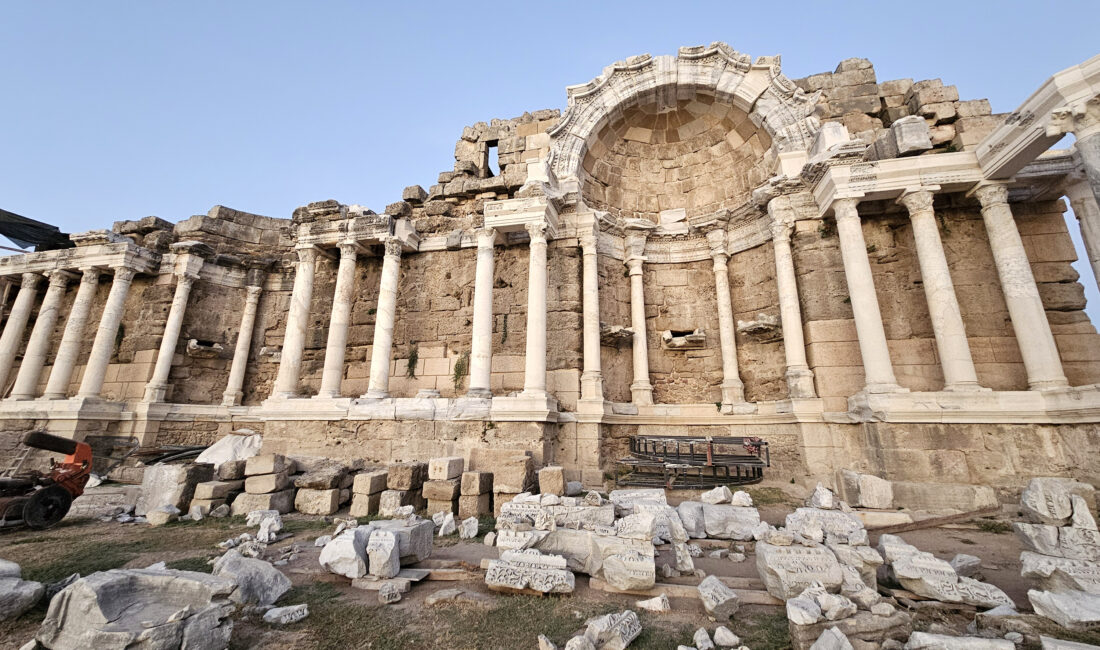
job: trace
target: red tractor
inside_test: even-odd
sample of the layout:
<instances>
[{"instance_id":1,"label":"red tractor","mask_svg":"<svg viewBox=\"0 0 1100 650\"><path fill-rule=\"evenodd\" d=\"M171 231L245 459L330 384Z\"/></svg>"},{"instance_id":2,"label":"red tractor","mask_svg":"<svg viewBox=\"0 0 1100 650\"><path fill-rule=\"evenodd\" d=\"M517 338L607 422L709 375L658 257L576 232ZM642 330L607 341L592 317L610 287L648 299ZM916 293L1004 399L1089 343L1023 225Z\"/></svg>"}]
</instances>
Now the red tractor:
<instances>
[{"instance_id":1,"label":"red tractor","mask_svg":"<svg viewBox=\"0 0 1100 650\"><path fill-rule=\"evenodd\" d=\"M12 476L0 477L0 528L24 524L33 529L39 530L48 528L58 523L67 514L74 499L82 494L92 469L92 452L89 444L39 431L26 434L22 444L27 448L10 470ZM39 449L66 455L60 463L51 458L49 474L31 470L20 472L20 467L32 449Z\"/></svg>"}]
</instances>

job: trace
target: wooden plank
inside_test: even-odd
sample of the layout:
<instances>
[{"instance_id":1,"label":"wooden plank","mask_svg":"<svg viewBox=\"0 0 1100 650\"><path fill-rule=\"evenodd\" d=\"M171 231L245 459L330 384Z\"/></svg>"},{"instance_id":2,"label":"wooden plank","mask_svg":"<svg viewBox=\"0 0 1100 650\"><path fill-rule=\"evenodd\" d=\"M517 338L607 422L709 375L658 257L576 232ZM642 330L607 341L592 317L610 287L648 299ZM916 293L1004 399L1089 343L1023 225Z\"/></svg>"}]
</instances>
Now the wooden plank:
<instances>
[{"instance_id":1,"label":"wooden plank","mask_svg":"<svg viewBox=\"0 0 1100 650\"><path fill-rule=\"evenodd\" d=\"M620 590L613 587L603 580L595 577L589 579L589 584L591 588L611 593L618 593L649 597L657 596L663 593L670 598L699 598L697 586L666 583L656 583L653 588L633 590ZM784 601L775 598L765 591L746 589L735 589L743 604L783 605Z\"/></svg>"},{"instance_id":2,"label":"wooden plank","mask_svg":"<svg viewBox=\"0 0 1100 650\"><path fill-rule=\"evenodd\" d=\"M891 534L936 527L945 524L959 523L982 516L1001 512L1000 504L973 511L930 518L902 524L897 524L867 529L868 534Z\"/></svg>"}]
</instances>

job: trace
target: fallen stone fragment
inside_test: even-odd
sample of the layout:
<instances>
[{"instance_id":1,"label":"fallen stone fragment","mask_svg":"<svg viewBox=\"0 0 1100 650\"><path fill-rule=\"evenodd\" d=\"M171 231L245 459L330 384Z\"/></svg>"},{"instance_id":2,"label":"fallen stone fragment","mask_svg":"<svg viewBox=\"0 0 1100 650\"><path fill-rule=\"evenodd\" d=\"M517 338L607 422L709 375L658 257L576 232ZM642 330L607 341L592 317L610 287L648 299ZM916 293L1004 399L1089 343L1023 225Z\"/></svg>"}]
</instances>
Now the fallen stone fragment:
<instances>
[{"instance_id":1,"label":"fallen stone fragment","mask_svg":"<svg viewBox=\"0 0 1100 650\"><path fill-rule=\"evenodd\" d=\"M722 504L731 502L733 495L727 486L718 486L704 493L700 496L700 500L704 503L709 504Z\"/></svg>"},{"instance_id":2,"label":"fallen stone fragment","mask_svg":"<svg viewBox=\"0 0 1100 650\"><path fill-rule=\"evenodd\" d=\"M1086 500L1078 494L1071 494L1070 497L1073 512L1070 524L1072 527L1096 531L1097 529L1097 524Z\"/></svg>"},{"instance_id":3,"label":"fallen stone fragment","mask_svg":"<svg viewBox=\"0 0 1100 650\"><path fill-rule=\"evenodd\" d=\"M838 507L836 496L833 492L820 483L818 483L808 502L808 507L828 510L832 510Z\"/></svg>"},{"instance_id":4,"label":"fallen stone fragment","mask_svg":"<svg viewBox=\"0 0 1100 650\"><path fill-rule=\"evenodd\" d=\"M637 601L636 606L641 609L652 612L661 613L671 611L671 606L667 596L663 593L658 596L650 599Z\"/></svg>"},{"instance_id":5,"label":"fallen stone fragment","mask_svg":"<svg viewBox=\"0 0 1100 650\"><path fill-rule=\"evenodd\" d=\"M185 648L189 650L219 650L228 646L233 624L230 616L235 608L228 598L238 586L232 579L195 572L166 570L117 569L93 574L79 580L58 594L52 601L36 636L38 642L49 648Z\"/></svg>"},{"instance_id":6,"label":"fallen stone fragment","mask_svg":"<svg viewBox=\"0 0 1100 650\"><path fill-rule=\"evenodd\" d=\"M323 547L319 557L319 564L332 573L350 578L359 578L367 575L368 563L366 553L366 546L374 527L369 525L346 530L334 537Z\"/></svg>"},{"instance_id":7,"label":"fallen stone fragment","mask_svg":"<svg viewBox=\"0 0 1100 650\"><path fill-rule=\"evenodd\" d=\"M728 628L724 626L719 626L715 631L713 638L714 642L719 646L724 647L737 647L741 645L739 637Z\"/></svg>"},{"instance_id":8,"label":"fallen stone fragment","mask_svg":"<svg viewBox=\"0 0 1100 650\"><path fill-rule=\"evenodd\" d=\"M1068 641L1040 635L1041 650L1099 650L1100 646L1083 643ZM1005 634L1006 640L1009 635Z\"/></svg>"},{"instance_id":9,"label":"fallen stone fragment","mask_svg":"<svg viewBox=\"0 0 1100 650\"><path fill-rule=\"evenodd\" d=\"M1024 513L1034 523L1058 526L1066 525L1069 521L1073 512L1069 486L1075 482L1067 479L1038 477L1031 480L1021 494L1021 506Z\"/></svg>"},{"instance_id":10,"label":"fallen stone fragment","mask_svg":"<svg viewBox=\"0 0 1100 650\"><path fill-rule=\"evenodd\" d=\"M448 589L443 589L435 592L426 597L424 601L425 605L432 606L442 602L452 601L464 592L460 589L450 588Z\"/></svg>"},{"instance_id":11,"label":"fallen stone fragment","mask_svg":"<svg viewBox=\"0 0 1100 650\"><path fill-rule=\"evenodd\" d=\"M216 507L210 511L209 516L215 518L222 518L227 517L230 513L230 506L226 504L223 504Z\"/></svg>"},{"instance_id":12,"label":"fallen stone fragment","mask_svg":"<svg viewBox=\"0 0 1100 650\"><path fill-rule=\"evenodd\" d=\"M894 606L889 603L881 602L874 605L870 608L871 613L877 616L888 617L892 615L895 611Z\"/></svg>"},{"instance_id":13,"label":"fallen stone fragment","mask_svg":"<svg viewBox=\"0 0 1100 650\"><path fill-rule=\"evenodd\" d=\"M263 617L264 622L271 624L284 625L295 623L309 616L308 604L303 604L274 608L267 611Z\"/></svg>"},{"instance_id":14,"label":"fallen stone fragment","mask_svg":"<svg viewBox=\"0 0 1100 650\"><path fill-rule=\"evenodd\" d=\"M786 610L786 615L788 620L797 625L811 625L818 622L824 618L820 607L812 597L808 596L803 593L796 597L788 599L785 604Z\"/></svg>"},{"instance_id":15,"label":"fallen stone fragment","mask_svg":"<svg viewBox=\"0 0 1100 650\"><path fill-rule=\"evenodd\" d=\"M145 516L148 523L152 526L162 526L178 520L181 512L177 507L170 505L163 505L155 508L147 512Z\"/></svg>"},{"instance_id":16,"label":"fallen stone fragment","mask_svg":"<svg viewBox=\"0 0 1100 650\"><path fill-rule=\"evenodd\" d=\"M1077 590L1100 595L1100 572L1095 563L1043 555L1024 550L1019 557L1022 563L1021 577L1037 579L1042 590L1051 591L1070 591Z\"/></svg>"},{"instance_id":17,"label":"fallen stone fragment","mask_svg":"<svg viewBox=\"0 0 1100 650\"><path fill-rule=\"evenodd\" d=\"M740 490L733 493L730 501L731 505L739 507L752 507L753 503L751 495L747 492Z\"/></svg>"},{"instance_id":18,"label":"fallen stone fragment","mask_svg":"<svg viewBox=\"0 0 1100 650\"><path fill-rule=\"evenodd\" d=\"M378 601L384 604L390 604L398 602L401 600L402 596L400 589L392 582L385 582L379 589L377 593Z\"/></svg>"},{"instance_id":19,"label":"fallen stone fragment","mask_svg":"<svg viewBox=\"0 0 1100 650\"><path fill-rule=\"evenodd\" d=\"M624 650L642 631L640 621L636 613L630 610L626 610L616 613L612 613L589 619L583 637L599 650Z\"/></svg>"},{"instance_id":20,"label":"fallen stone fragment","mask_svg":"<svg viewBox=\"0 0 1100 650\"><path fill-rule=\"evenodd\" d=\"M689 501L684 501L679 504L676 509L683 526L690 537L694 539L701 539L707 536L703 511L703 505L701 502Z\"/></svg>"},{"instance_id":21,"label":"fallen stone fragment","mask_svg":"<svg viewBox=\"0 0 1100 650\"><path fill-rule=\"evenodd\" d=\"M459 535L460 539L472 539L477 537L479 523L477 517L470 517L464 520L463 519Z\"/></svg>"},{"instance_id":22,"label":"fallen stone fragment","mask_svg":"<svg viewBox=\"0 0 1100 650\"><path fill-rule=\"evenodd\" d=\"M487 533L483 539L483 544L490 547L495 545L497 536L496 532L490 531L492 532Z\"/></svg>"},{"instance_id":23,"label":"fallen stone fragment","mask_svg":"<svg viewBox=\"0 0 1100 650\"><path fill-rule=\"evenodd\" d=\"M820 583L828 591L838 591L843 581L843 572L834 554L824 547L786 546L778 546L764 542L758 542L756 546L757 569L771 595L784 600L797 596L816 583Z\"/></svg>"},{"instance_id":24,"label":"fallen stone fragment","mask_svg":"<svg viewBox=\"0 0 1100 650\"><path fill-rule=\"evenodd\" d=\"M832 627L825 630L817 640L810 646L810 650L852 650L853 646L846 636L835 627Z\"/></svg>"},{"instance_id":25,"label":"fallen stone fragment","mask_svg":"<svg viewBox=\"0 0 1100 650\"><path fill-rule=\"evenodd\" d=\"M234 580L238 586L237 590L229 597L235 602L243 604L271 605L292 587L291 580L268 562L263 560L243 557L236 549L230 549L213 564L212 574Z\"/></svg>"},{"instance_id":26,"label":"fallen stone fragment","mask_svg":"<svg viewBox=\"0 0 1100 650\"><path fill-rule=\"evenodd\" d=\"M259 529L255 538L261 542L267 544L277 542L278 533L282 530L283 526L281 515L277 512L270 512L262 517L259 522Z\"/></svg>"},{"instance_id":27,"label":"fallen stone fragment","mask_svg":"<svg viewBox=\"0 0 1100 650\"><path fill-rule=\"evenodd\" d=\"M332 535L324 535L317 538L314 543L314 547L322 547L326 545L332 539Z\"/></svg>"},{"instance_id":28,"label":"fallen stone fragment","mask_svg":"<svg viewBox=\"0 0 1100 650\"><path fill-rule=\"evenodd\" d=\"M979 575L981 570L981 559L975 556L961 553L956 555L949 563L959 576L973 578Z\"/></svg>"},{"instance_id":29,"label":"fallen stone fragment","mask_svg":"<svg viewBox=\"0 0 1100 650\"><path fill-rule=\"evenodd\" d=\"M905 646L905 650L1015 650L1015 644L1005 639L993 639L978 637L960 637L924 632L913 632Z\"/></svg>"},{"instance_id":30,"label":"fallen stone fragment","mask_svg":"<svg viewBox=\"0 0 1100 650\"><path fill-rule=\"evenodd\" d=\"M714 642L711 639L709 634L705 628L698 628L693 636L694 647L698 650L714 650L715 646Z\"/></svg>"},{"instance_id":31,"label":"fallen stone fragment","mask_svg":"<svg viewBox=\"0 0 1100 650\"><path fill-rule=\"evenodd\" d=\"M500 559L490 561L485 580L490 589L499 590L521 590L529 588L542 593L570 593L574 590L575 576L568 570L565 558L557 555L544 555L533 549L504 551Z\"/></svg>"},{"instance_id":32,"label":"fallen stone fragment","mask_svg":"<svg viewBox=\"0 0 1100 650\"><path fill-rule=\"evenodd\" d=\"M1028 598L1033 607L1035 613L1045 617L1068 629L1075 630L1093 629L1100 626L1100 595L1079 591L1052 592L1033 590L1028 590Z\"/></svg>"},{"instance_id":33,"label":"fallen stone fragment","mask_svg":"<svg viewBox=\"0 0 1100 650\"><path fill-rule=\"evenodd\" d=\"M445 513L439 526L438 536L441 537L448 536L453 534L457 531L453 513L449 511Z\"/></svg>"},{"instance_id":34,"label":"fallen stone fragment","mask_svg":"<svg viewBox=\"0 0 1100 650\"><path fill-rule=\"evenodd\" d=\"M541 634L538 637L538 650L558 650L557 646L547 637Z\"/></svg>"},{"instance_id":35,"label":"fallen stone fragment","mask_svg":"<svg viewBox=\"0 0 1100 650\"><path fill-rule=\"evenodd\" d=\"M716 576L708 576L697 587L706 612L713 619L719 621L728 621L733 614L740 608L740 598L735 592L727 587Z\"/></svg>"}]
</instances>

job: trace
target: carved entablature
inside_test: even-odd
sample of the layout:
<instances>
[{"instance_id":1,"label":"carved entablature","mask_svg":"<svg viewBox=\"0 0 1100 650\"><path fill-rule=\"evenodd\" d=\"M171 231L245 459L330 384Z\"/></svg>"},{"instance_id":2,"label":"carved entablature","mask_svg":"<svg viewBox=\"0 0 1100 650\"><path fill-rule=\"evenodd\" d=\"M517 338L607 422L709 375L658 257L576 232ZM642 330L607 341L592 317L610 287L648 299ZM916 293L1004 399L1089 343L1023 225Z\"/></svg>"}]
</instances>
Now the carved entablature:
<instances>
[{"instance_id":1,"label":"carved entablature","mask_svg":"<svg viewBox=\"0 0 1100 650\"><path fill-rule=\"evenodd\" d=\"M819 125L813 113L820 92L808 95L781 72L779 57L759 57L754 64L748 55L740 53L721 42L709 45L681 48L677 56L635 56L607 67L599 76L588 83L567 87L568 107L557 125L549 131L552 139L550 161L553 171L567 191L579 187L582 161L592 139L607 124L622 115L624 109L644 103L674 104L680 98L697 94L710 95L747 113L754 124L768 132L775 152L807 150Z\"/></svg>"},{"instance_id":2,"label":"carved entablature","mask_svg":"<svg viewBox=\"0 0 1100 650\"><path fill-rule=\"evenodd\" d=\"M42 273L57 270L74 270L86 268L98 268L103 269L125 267L134 269L139 273L153 273L160 268L162 257L160 253L137 245L130 238L113 234L103 235L111 231L94 231L69 236L74 242L78 242L77 247L0 257L0 276L16 275L29 272Z\"/></svg>"},{"instance_id":3,"label":"carved entablature","mask_svg":"<svg viewBox=\"0 0 1100 650\"><path fill-rule=\"evenodd\" d=\"M524 230L528 224L546 224L546 236L552 239L556 237L559 229L558 213L553 201L544 196L489 201L484 204L484 226L506 233Z\"/></svg>"},{"instance_id":4,"label":"carved entablature","mask_svg":"<svg viewBox=\"0 0 1100 650\"><path fill-rule=\"evenodd\" d=\"M400 241L405 251L416 251L419 243L419 235L409 220L371 212L336 220L321 220L301 223L298 228L297 244L302 245L312 245L326 247L335 247L348 241L367 244L380 244L388 238L393 237Z\"/></svg>"}]
</instances>

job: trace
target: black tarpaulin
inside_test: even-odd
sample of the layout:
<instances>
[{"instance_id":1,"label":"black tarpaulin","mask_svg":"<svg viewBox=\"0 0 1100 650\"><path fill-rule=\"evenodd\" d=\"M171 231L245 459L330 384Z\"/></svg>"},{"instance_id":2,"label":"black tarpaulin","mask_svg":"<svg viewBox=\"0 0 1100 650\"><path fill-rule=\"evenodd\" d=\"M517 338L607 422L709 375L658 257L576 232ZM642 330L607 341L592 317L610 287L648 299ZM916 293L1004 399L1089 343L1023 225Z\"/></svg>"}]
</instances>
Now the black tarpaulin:
<instances>
[{"instance_id":1,"label":"black tarpaulin","mask_svg":"<svg viewBox=\"0 0 1100 650\"><path fill-rule=\"evenodd\" d=\"M48 250L73 247L74 246L67 233L63 233L55 226L24 217L0 208L0 234L22 248L34 246L36 251Z\"/></svg>"}]
</instances>

